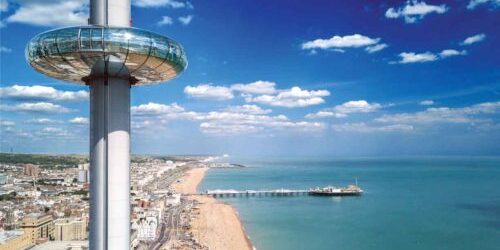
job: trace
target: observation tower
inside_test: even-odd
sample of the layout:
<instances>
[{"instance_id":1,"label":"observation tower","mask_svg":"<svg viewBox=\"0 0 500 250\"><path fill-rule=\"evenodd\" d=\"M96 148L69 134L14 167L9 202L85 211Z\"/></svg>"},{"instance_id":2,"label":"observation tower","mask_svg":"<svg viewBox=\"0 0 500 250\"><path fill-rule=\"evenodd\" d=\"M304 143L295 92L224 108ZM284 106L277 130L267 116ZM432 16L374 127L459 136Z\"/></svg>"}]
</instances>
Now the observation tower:
<instances>
[{"instance_id":1,"label":"observation tower","mask_svg":"<svg viewBox=\"0 0 500 250\"><path fill-rule=\"evenodd\" d=\"M90 17L88 26L70 27L52 30L38 35L29 42L26 49L27 62L39 72L56 79L89 86L90 90L90 228L89 242L91 250L120 250L129 249L130 241L130 87L164 82L177 76L186 69L187 61L182 45L169 38L152 32L131 27L131 0L90 0Z\"/></svg>"}]
</instances>

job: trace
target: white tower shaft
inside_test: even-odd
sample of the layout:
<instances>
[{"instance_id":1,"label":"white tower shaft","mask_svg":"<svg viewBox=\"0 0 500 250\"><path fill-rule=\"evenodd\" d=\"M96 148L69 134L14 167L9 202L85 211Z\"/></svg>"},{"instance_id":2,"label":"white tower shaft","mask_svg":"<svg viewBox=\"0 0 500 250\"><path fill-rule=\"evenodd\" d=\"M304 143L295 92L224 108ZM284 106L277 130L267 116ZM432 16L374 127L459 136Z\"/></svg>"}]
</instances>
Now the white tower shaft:
<instances>
[{"instance_id":1,"label":"white tower shaft","mask_svg":"<svg viewBox=\"0 0 500 250\"><path fill-rule=\"evenodd\" d=\"M130 85L128 72L118 74L124 64L109 56L105 61L98 62L94 67L88 81L90 88L90 219L90 229L89 242L91 250L124 250L129 249L130 243ZM130 0L90 0L90 16L89 23L92 25L130 27Z\"/></svg>"}]
</instances>

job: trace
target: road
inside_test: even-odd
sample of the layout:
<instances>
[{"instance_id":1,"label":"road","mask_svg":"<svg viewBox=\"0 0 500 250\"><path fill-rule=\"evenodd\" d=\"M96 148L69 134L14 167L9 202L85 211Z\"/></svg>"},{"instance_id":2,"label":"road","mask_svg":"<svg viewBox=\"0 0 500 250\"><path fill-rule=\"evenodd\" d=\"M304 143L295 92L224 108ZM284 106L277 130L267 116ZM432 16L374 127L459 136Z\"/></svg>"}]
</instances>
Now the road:
<instances>
[{"instance_id":1,"label":"road","mask_svg":"<svg viewBox=\"0 0 500 250\"><path fill-rule=\"evenodd\" d=\"M184 240L186 240L185 235L183 228L182 218L182 214L185 209L189 209L193 203L192 201L183 199L180 204L166 209L160 225L160 230L159 235L157 239L149 248L151 250L157 250L162 249L162 247L168 246L167 249L171 248ZM187 224L187 221L183 222Z\"/></svg>"}]
</instances>

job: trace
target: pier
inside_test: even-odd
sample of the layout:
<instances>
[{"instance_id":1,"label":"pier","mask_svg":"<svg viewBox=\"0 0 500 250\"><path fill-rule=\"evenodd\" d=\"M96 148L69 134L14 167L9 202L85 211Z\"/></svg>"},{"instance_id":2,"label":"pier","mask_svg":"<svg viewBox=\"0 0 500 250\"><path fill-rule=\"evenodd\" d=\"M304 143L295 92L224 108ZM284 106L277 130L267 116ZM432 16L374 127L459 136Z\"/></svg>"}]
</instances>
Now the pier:
<instances>
[{"instance_id":1,"label":"pier","mask_svg":"<svg viewBox=\"0 0 500 250\"><path fill-rule=\"evenodd\" d=\"M225 197L262 196L290 196L313 195L318 195L318 189L283 189L265 190L236 190L232 189L224 190L220 189L214 190L206 190L206 192L190 194L192 195L196 195L218 197ZM359 195L363 192L361 189L357 190L353 190L345 189L343 190L339 189L332 192L321 192L320 194L332 196L352 196Z\"/></svg>"},{"instance_id":2,"label":"pier","mask_svg":"<svg viewBox=\"0 0 500 250\"><path fill-rule=\"evenodd\" d=\"M289 196L308 195L310 190L296 190L286 189L264 190L235 190L231 189L227 190L222 190L208 190L202 193L197 193L194 195L200 195L218 197L229 197L252 196Z\"/></svg>"}]
</instances>

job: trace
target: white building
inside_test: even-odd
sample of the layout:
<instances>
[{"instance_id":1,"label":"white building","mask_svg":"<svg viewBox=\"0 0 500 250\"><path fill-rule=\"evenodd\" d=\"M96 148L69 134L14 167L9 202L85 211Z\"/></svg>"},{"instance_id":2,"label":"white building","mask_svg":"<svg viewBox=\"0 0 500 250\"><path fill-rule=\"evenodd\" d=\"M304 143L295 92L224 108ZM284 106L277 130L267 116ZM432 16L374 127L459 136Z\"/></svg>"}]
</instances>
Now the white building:
<instances>
[{"instance_id":1,"label":"white building","mask_svg":"<svg viewBox=\"0 0 500 250\"><path fill-rule=\"evenodd\" d=\"M137 238L138 240L149 241L154 240L156 236L156 232L158 227L158 221L157 217L153 216L147 216L147 217L139 219L138 223L137 224Z\"/></svg>"},{"instance_id":2,"label":"white building","mask_svg":"<svg viewBox=\"0 0 500 250\"><path fill-rule=\"evenodd\" d=\"M180 199L181 195L179 194L173 194L168 196L167 196L165 200L165 204L168 206L171 205L169 206L174 206L179 204L180 203Z\"/></svg>"}]
</instances>

